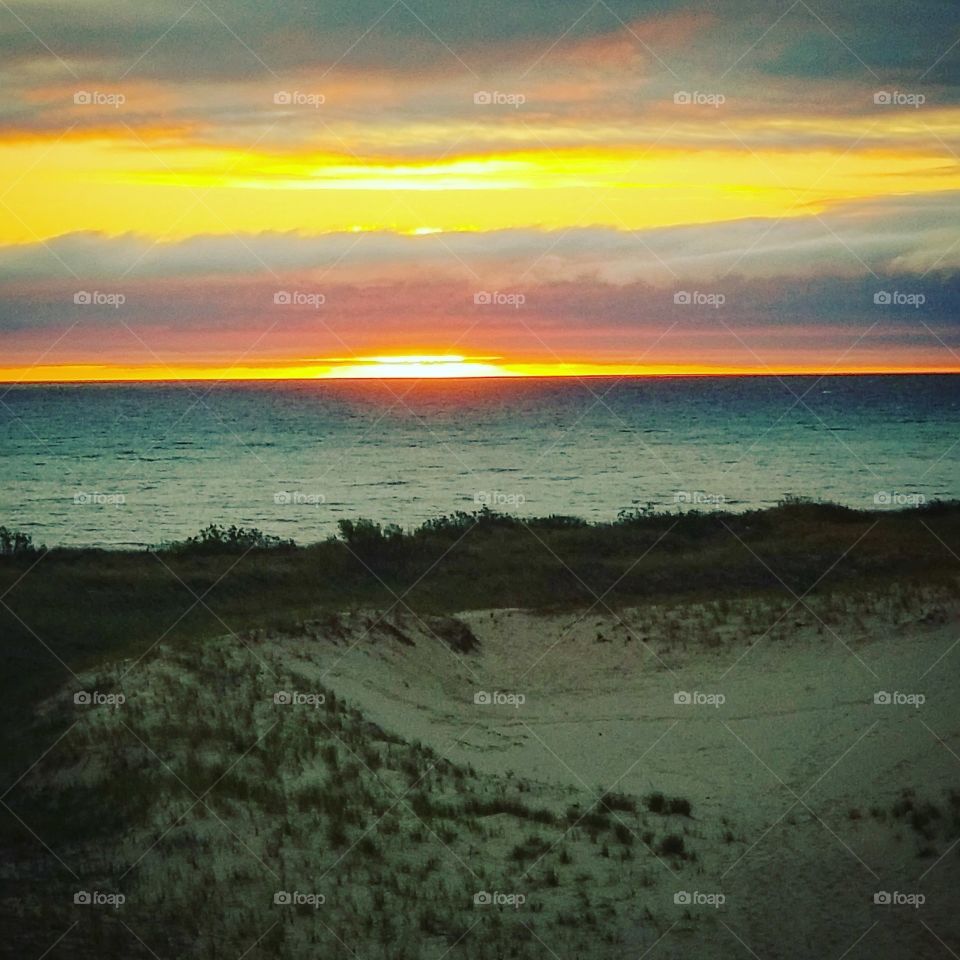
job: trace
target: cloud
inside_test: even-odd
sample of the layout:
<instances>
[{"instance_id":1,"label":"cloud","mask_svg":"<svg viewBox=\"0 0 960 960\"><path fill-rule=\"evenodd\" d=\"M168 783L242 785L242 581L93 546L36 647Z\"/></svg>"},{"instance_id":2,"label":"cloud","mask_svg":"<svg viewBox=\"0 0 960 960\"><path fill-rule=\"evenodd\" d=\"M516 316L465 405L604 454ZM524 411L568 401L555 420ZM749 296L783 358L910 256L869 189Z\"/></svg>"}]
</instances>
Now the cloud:
<instances>
[{"instance_id":1,"label":"cloud","mask_svg":"<svg viewBox=\"0 0 960 960\"><path fill-rule=\"evenodd\" d=\"M277 280L288 272L361 284L415 277L424 282L439 278L521 284L594 279L616 286L640 282L669 289L679 281L706 282L728 277L809 279L922 273L960 269L960 245L956 244L956 224L960 218L960 193L929 194L839 203L821 215L774 219L751 219L633 231L597 227L557 231L522 229L485 232L441 233L414 236L383 232L322 234L274 233L194 237L169 244L134 235L110 237L95 233L73 233L42 243L0 247L0 282L8 292L15 283L72 277L85 281L138 282L142 280L263 274Z\"/></svg>"},{"instance_id":2,"label":"cloud","mask_svg":"<svg viewBox=\"0 0 960 960\"><path fill-rule=\"evenodd\" d=\"M699 2L646 3L640 17L634 3L613 1L586 9L575 0L558 0L548 5L493 2L473 6L469 17L456 4L407 0L386 9L380 1L270 4L208 0L187 8L175 2L22 1L12 5L20 19L0 16L0 44L6 55L1 69L0 135L7 137L87 137L108 132L132 140L131 129L177 142L260 144L263 149L322 142L330 149L338 136L370 147L387 138L395 150L413 152L431 124L435 151L504 148L529 125L527 142L548 147L599 142L631 144L844 144L864 135L864 144L930 144L932 136L909 110L878 111L871 96L881 88L925 95L925 119L948 144L957 138L929 116L960 106L960 53L945 41L960 31L960 9L950 0L930 0L922 18L911 15L909 6L887 0L819 13L805 3L793 6L781 17L761 0L739 0L720 6ZM124 110L75 110L71 97L77 88L121 93L128 99ZM524 95L524 112L477 111L471 95L483 89ZM272 94L297 89L326 96L324 111L277 110ZM719 93L726 98L724 111L677 110L672 98L677 91ZM849 130L830 122L859 117L872 121ZM887 123L895 113L911 118L907 123Z\"/></svg>"},{"instance_id":3,"label":"cloud","mask_svg":"<svg viewBox=\"0 0 960 960\"><path fill-rule=\"evenodd\" d=\"M54 333L61 338L47 358L102 362L121 359L232 358L252 349L259 358L348 356L422 348L538 359L633 361L650 351L663 362L704 361L749 364L794 358L884 358L893 363L922 353L926 364L956 365L960 360L960 250L953 246L960 197L947 195L839 205L821 217L741 221L635 232L593 229L552 232L524 230L416 236L370 234L203 236L167 245L128 235L73 234L39 245L0 248L0 342L6 355L28 362L47 351ZM486 304L478 294L510 295ZM75 303L77 292L88 294L93 303Z\"/></svg>"},{"instance_id":4,"label":"cloud","mask_svg":"<svg viewBox=\"0 0 960 960\"><path fill-rule=\"evenodd\" d=\"M232 282L143 282L122 287L123 302L113 306L108 298L119 292L109 286L86 292L101 298L101 306L73 304L74 287L64 282L49 285L9 313L9 301L0 315L5 363L216 363L290 361L301 363L407 352L502 357L512 362L711 363L753 367L778 364L861 365L872 363L953 367L960 365L960 332L956 320L960 299L957 274L918 281L915 276L885 277L882 285L863 278L830 278L814 286L796 282L731 280L717 284L668 290L639 283L616 286L599 282L553 283L490 291L461 281L393 282L372 286L285 280L281 288L262 277ZM897 295L897 302L877 303L877 294ZM920 294L925 298L918 308L905 299Z\"/></svg>"}]
</instances>

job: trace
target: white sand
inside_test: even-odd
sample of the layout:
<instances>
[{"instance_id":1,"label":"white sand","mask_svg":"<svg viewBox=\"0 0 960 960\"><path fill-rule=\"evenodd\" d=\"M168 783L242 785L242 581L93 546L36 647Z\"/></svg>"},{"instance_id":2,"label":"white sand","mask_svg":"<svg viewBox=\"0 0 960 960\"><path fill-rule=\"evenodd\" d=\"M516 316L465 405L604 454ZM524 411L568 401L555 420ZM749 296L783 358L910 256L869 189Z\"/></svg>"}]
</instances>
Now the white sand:
<instances>
[{"instance_id":1,"label":"white sand","mask_svg":"<svg viewBox=\"0 0 960 960\"><path fill-rule=\"evenodd\" d=\"M455 656L408 614L394 621L416 638L416 648L372 642L360 632L353 647L319 658L331 685L382 726L422 740L450 758L500 776L508 771L554 784L645 794L654 788L690 799L706 834L695 842L703 871L696 881L699 891L724 893L728 900L719 911L701 907L702 923L681 923L657 949L666 957L686 936L716 955L798 957L838 957L863 935L847 956L950 956L936 937L958 950L958 926L952 895L960 880L960 847L951 848L956 832L926 844L909 825L870 817L874 805L887 812L903 788L911 788L949 814L944 792L960 785L960 642L955 610L944 623L929 625L916 616L864 619L860 612L816 609L814 614L795 611L783 621L783 636L770 636L761 625L749 643L734 614L717 624L699 611L678 611L680 626L639 611L593 616L539 616L515 610L463 614L482 644L472 656ZM924 892L928 900L921 909L872 903L875 891ZM664 873L655 896L666 918L682 916L671 900L677 885ZM477 690L525 695L522 705L474 705ZM725 696L722 706L674 704L676 690ZM874 704L877 691L925 696L923 706ZM720 818L726 818L739 842L727 844L718 838ZM937 854L918 859L920 846L931 846ZM780 616L775 611L757 622L771 624Z\"/></svg>"},{"instance_id":2,"label":"white sand","mask_svg":"<svg viewBox=\"0 0 960 960\"><path fill-rule=\"evenodd\" d=\"M516 610L462 614L480 644L470 653L456 653L434 630L440 623L394 611L384 627L364 611L306 625L302 636L223 638L193 650L159 650L127 675L128 708L87 713L75 734L88 745L80 767L55 775L100 785L124 755L133 769L169 763L182 772L192 752L214 765L228 761L257 789L261 759L242 760L236 751L281 719L284 727L267 751L291 798L306 783L328 781L329 770L304 749L312 720L269 703L270 684L283 674L301 694L328 687L385 730L476 769L475 796L507 795L523 777L532 781L522 802L562 812L567 803L590 803L601 788L642 797L655 790L691 801L694 817L618 816L635 834L681 832L696 859L670 860L636 841L633 861L601 856L599 843L563 825L542 831L547 842L568 845L573 857L558 888L530 887L547 913L510 916L511 923L533 918L550 943L527 940L517 956L621 958L661 957L882 958L948 957L960 951L955 892L960 886L960 804L952 806L947 791L960 786L960 712L957 708L960 637L955 605L921 597L909 608L880 597L868 602L817 602L810 611L756 603L542 616ZM458 828L450 847L431 837L421 848L376 832L387 859L352 865L325 846L322 823L310 807L269 810L259 798L218 805L213 818L170 777L169 789L152 801L144 825L104 855L103 871L146 901L169 890L205 897L212 876L237 912L215 900L216 936L229 940L250 935L249 898L292 884L325 883L332 900L327 912L284 926L289 957L310 956L328 918L342 938L369 936L370 894L398 879L393 906L408 958L447 956L452 940L417 921L426 908L470 918L468 902L478 884L523 881L508 852L539 828L498 814ZM905 788L915 791L914 803L933 802L940 814L925 837L891 810ZM547 917L581 915L588 904L601 923L579 946ZM178 730L200 720L217 732L212 745L181 742ZM926 897L922 907L873 903L880 891ZM873 703L877 691L925 697L923 705ZM679 892L726 898L721 906L675 903ZM392 772L382 786L388 801L407 789ZM430 853L439 866L417 881L418 860ZM678 691L724 703L675 703ZM500 695L505 703L474 703L479 691ZM420 826L400 803L404 831Z\"/></svg>"}]
</instances>

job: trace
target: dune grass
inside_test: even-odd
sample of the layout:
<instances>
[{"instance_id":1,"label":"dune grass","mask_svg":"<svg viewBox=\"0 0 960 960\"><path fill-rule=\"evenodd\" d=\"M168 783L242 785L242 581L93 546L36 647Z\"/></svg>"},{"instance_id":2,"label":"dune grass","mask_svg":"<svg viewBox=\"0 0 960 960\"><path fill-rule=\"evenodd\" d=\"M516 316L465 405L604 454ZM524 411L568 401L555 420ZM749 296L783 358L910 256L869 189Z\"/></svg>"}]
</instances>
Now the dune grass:
<instances>
[{"instance_id":1,"label":"dune grass","mask_svg":"<svg viewBox=\"0 0 960 960\"><path fill-rule=\"evenodd\" d=\"M77 673L104 661L139 657L157 643L189 644L228 634L244 636L253 629L292 630L304 620L351 608L410 609L427 615L504 606L548 610L596 605L598 612L620 606L708 599L714 602L755 594L785 598L816 592L954 585L960 568L960 503L947 503L900 511L863 511L791 500L764 512L657 514L642 510L624 513L616 522L594 525L567 516L524 520L487 511L440 518L410 532L361 520L341 524L341 537L302 547L255 531L213 527L184 542L138 551L37 548L6 530L0 562L0 641L3 660L0 714L5 731L17 731L3 759L4 782L11 782L58 730L54 721L34 721L34 706Z\"/></svg>"},{"instance_id":2,"label":"dune grass","mask_svg":"<svg viewBox=\"0 0 960 960\"><path fill-rule=\"evenodd\" d=\"M77 876L71 876L29 836L8 857L20 890L21 917L0 922L0 933L29 955L40 955L53 925L69 931L63 950L72 957L236 956L264 936L256 956L309 957L515 957L521 960L542 956L542 942L565 943L579 956L593 955L598 942L613 944L639 911L631 890L688 870L697 838L679 816L648 819L635 797L548 787L519 777L499 778L447 760L429 747L382 731L334 693L298 669L297 653L281 640L248 647L222 638L203 645L177 649L165 646L124 684L121 664L83 681L130 693L123 705L78 709L64 690L47 707L72 719L69 736L33 768L16 791L15 805ZM125 896L121 908L77 910L72 903L77 889ZM277 689L311 691L317 705L276 701ZM664 926L645 910L652 937Z\"/></svg>"}]
</instances>

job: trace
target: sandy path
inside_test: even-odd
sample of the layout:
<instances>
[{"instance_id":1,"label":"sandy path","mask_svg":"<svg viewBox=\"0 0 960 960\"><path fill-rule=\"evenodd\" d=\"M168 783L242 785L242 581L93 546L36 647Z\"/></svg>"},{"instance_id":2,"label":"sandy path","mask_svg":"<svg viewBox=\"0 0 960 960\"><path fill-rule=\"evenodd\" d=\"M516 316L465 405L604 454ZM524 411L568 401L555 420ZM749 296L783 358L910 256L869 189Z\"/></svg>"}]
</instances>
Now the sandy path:
<instances>
[{"instance_id":1,"label":"sandy path","mask_svg":"<svg viewBox=\"0 0 960 960\"><path fill-rule=\"evenodd\" d=\"M358 644L323 655L323 670L338 693L354 701L371 720L488 773L517 775L564 786L612 788L641 795L655 789L690 799L698 819L695 845L702 859L701 891L724 891L728 904L699 924L680 923L671 936L675 945L713 929L729 939L729 956L749 955L722 923L762 956L838 956L862 937L847 956L946 956L936 936L956 950L960 930L947 892L960 880L960 858L946 833L930 844L936 852L918 859L923 842L908 825L873 818L871 807L889 808L906 787L942 806L946 790L960 786L960 712L957 708L960 649L957 622L867 628L836 625L820 633L800 626L786 640L766 638L753 648L733 639L712 647L694 638L670 643L636 615L623 615L642 643L608 618L594 617L571 628L571 619L502 611L464 614L481 643L479 652L460 657L409 622L416 646ZM926 891L928 903L904 921L903 908L876 906L874 891ZM923 706L873 703L876 691L924 695ZM522 705L473 703L476 691L524 696ZM725 698L720 705L674 703L676 691ZM673 890L669 879L655 894L669 912ZM739 842L723 843L724 817Z\"/></svg>"}]
</instances>

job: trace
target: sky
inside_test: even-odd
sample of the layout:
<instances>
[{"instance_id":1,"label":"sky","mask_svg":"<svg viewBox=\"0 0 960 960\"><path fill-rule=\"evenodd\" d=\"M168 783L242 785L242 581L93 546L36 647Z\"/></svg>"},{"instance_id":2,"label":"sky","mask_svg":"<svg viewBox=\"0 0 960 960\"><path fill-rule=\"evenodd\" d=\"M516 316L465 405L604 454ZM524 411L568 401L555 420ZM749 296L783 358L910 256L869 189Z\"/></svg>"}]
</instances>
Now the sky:
<instances>
[{"instance_id":1,"label":"sky","mask_svg":"<svg viewBox=\"0 0 960 960\"><path fill-rule=\"evenodd\" d=\"M956 1L584 0L465 0L287 0L1 0L0 5L0 381L301 377L888 371L960 371L960 9Z\"/></svg>"}]
</instances>

